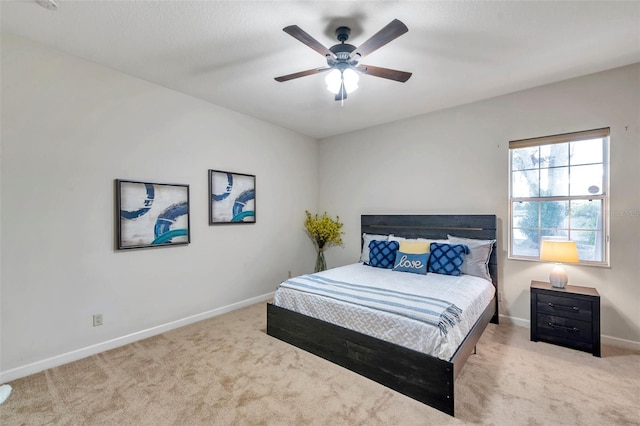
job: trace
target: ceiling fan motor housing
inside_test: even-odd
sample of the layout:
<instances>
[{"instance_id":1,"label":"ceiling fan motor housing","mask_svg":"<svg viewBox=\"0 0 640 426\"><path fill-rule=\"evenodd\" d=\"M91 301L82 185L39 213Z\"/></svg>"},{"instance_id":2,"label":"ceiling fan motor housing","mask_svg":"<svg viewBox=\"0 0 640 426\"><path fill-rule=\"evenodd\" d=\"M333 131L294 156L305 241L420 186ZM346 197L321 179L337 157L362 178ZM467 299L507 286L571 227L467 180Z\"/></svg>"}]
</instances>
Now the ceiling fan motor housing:
<instances>
[{"instance_id":1,"label":"ceiling fan motor housing","mask_svg":"<svg viewBox=\"0 0 640 426\"><path fill-rule=\"evenodd\" d=\"M349 44L345 43L346 40L348 40L350 33L350 28L343 26L336 28L335 34L337 38L340 43L333 46L329 49L336 57L337 61L347 61L351 52L353 52L356 48L356 46Z\"/></svg>"},{"instance_id":2,"label":"ceiling fan motor housing","mask_svg":"<svg viewBox=\"0 0 640 426\"><path fill-rule=\"evenodd\" d=\"M348 40L350 33L350 28L343 26L341 26L336 29L335 33L338 40L339 41L343 43L347 40Z\"/></svg>"}]
</instances>

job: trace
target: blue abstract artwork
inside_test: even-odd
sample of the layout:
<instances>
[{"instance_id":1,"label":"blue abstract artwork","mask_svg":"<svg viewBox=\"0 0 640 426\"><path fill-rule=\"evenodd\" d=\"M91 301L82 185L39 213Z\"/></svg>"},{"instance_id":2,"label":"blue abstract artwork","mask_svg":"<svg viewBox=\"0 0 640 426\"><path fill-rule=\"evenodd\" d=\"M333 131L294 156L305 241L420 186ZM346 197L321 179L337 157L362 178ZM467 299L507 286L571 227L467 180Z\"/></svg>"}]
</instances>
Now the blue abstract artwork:
<instances>
[{"instance_id":1,"label":"blue abstract artwork","mask_svg":"<svg viewBox=\"0 0 640 426\"><path fill-rule=\"evenodd\" d=\"M118 249L155 247L184 244L190 243L189 216L189 185L151 183L132 181L116 180L117 188L118 242Z\"/></svg>"},{"instance_id":2,"label":"blue abstract artwork","mask_svg":"<svg viewBox=\"0 0 640 426\"><path fill-rule=\"evenodd\" d=\"M214 170L209 170L210 206L210 224L237 223L256 223L256 180L255 175L236 173Z\"/></svg>"}]
</instances>

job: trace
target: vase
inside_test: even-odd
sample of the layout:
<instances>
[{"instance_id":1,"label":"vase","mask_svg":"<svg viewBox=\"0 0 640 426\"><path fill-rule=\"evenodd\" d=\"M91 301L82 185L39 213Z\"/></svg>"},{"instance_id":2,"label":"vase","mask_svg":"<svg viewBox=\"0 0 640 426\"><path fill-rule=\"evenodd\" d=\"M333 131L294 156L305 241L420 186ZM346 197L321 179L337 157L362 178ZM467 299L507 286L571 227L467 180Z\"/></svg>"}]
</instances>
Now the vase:
<instances>
[{"instance_id":1,"label":"vase","mask_svg":"<svg viewBox=\"0 0 640 426\"><path fill-rule=\"evenodd\" d=\"M323 271L327 269L326 261L324 255L323 249L319 249L318 251L316 263L314 272L319 272Z\"/></svg>"}]
</instances>

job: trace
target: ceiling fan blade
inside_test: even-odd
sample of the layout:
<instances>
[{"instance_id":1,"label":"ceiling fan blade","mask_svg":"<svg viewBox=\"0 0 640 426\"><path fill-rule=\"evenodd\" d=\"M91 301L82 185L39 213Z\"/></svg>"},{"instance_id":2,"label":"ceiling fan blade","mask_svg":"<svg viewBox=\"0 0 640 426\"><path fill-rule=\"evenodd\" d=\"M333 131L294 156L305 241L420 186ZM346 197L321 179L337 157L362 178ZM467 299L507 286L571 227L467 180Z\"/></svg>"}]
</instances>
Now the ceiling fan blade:
<instances>
[{"instance_id":1,"label":"ceiling fan blade","mask_svg":"<svg viewBox=\"0 0 640 426\"><path fill-rule=\"evenodd\" d=\"M412 73L391 69L361 64L355 67L356 70L365 74L401 82L405 82L411 77Z\"/></svg>"},{"instance_id":2,"label":"ceiling fan blade","mask_svg":"<svg viewBox=\"0 0 640 426\"><path fill-rule=\"evenodd\" d=\"M292 25L284 28L283 27L283 31L295 38L319 53L325 57L328 55L333 58L334 54L326 47L324 46L310 35L296 25Z\"/></svg>"},{"instance_id":3,"label":"ceiling fan blade","mask_svg":"<svg viewBox=\"0 0 640 426\"><path fill-rule=\"evenodd\" d=\"M298 78L319 73L325 71L330 70L330 67L325 67L321 68L316 68L298 72L274 78L276 81L281 82L287 81Z\"/></svg>"},{"instance_id":4,"label":"ceiling fan blade","mask_svg":"<svg viewBox=\"0 0 640 426\"><path fill-rule=\"evenodd\" d=\"M407 26L396 18L362 44L349 55L350 59L355 59L356 55L363 57L367 55L395 39L408 31Z\"/></svg>"}]
</instances>

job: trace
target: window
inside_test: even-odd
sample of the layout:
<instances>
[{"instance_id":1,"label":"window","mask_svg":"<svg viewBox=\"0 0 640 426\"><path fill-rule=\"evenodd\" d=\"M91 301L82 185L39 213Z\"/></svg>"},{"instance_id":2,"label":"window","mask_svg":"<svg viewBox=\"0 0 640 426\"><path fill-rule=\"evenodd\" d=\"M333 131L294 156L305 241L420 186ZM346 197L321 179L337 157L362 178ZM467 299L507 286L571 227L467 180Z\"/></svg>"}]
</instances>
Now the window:
<instances>
[{"instance_id":1,"label":"window","mask_svg":"<svg viewBox=\"0 0 640 426\"><path fill-rule=\"evenodd\" d=\"M539 258L540 242L545 239L556 239L577 241L580 263L598 265L608 265L607 233L608 189L609 172L608 157L609 128L581 132L514 141L509 142L510 162L510 207L509 258L535 260Z\"/></svg>"}]
</instances>

